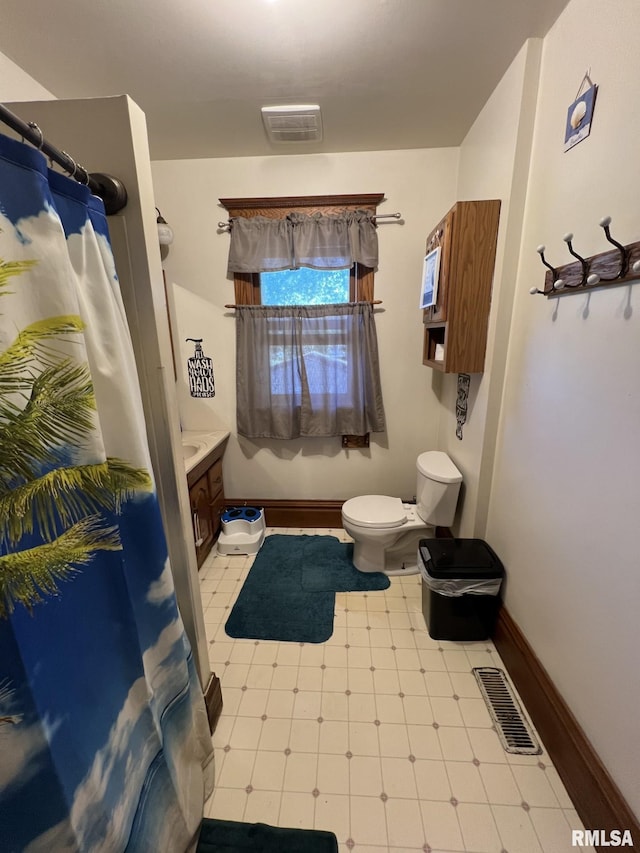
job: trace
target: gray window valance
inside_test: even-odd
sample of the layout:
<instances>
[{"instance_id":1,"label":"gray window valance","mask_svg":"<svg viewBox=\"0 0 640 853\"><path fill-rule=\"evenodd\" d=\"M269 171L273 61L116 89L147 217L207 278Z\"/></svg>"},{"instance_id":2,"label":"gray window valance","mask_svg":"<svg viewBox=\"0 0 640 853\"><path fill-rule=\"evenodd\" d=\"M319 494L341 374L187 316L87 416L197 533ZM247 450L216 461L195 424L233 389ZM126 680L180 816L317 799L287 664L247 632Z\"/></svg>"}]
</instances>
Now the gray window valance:
<instances>
[{"instance_id":1,"label":"gray window valance","mask_svg":"<svg viewBox=\"0 0 640 853\"><path fill-rule=\"evenodd\" d=\"M340 269L351 268L355 262L374 269L378 266L378 244L374 213L364 210L348 210L336 215L316 213L310 215L294 212L281 219L274 219L261 216L249 217L232 217L231 222L231 238L227 273L258 273L307 267L315 269Z\"/></svg>"}]
</instances>

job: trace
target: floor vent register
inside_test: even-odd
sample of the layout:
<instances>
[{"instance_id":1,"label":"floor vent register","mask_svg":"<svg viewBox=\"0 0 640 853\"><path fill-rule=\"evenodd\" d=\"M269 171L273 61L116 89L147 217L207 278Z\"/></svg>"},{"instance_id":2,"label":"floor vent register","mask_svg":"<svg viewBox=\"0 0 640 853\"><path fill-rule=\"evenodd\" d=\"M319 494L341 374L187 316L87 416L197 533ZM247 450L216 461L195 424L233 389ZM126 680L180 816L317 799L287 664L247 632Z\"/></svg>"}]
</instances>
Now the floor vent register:
<instances>
[{"instance_id":1,"label":"floor vent register","mask_svg":"<svg viewBox=\"0 0 640 853\"><path fill-rule=\"evenodd\" d=\"M542 752L541 747L533 733L531 727L525 718L512 688L508 682L504 671L498 668L490 667L477 667L472 670L495 725L496 730L505 751L512 754L537 755Z\"/></svg>"}]
</instances>

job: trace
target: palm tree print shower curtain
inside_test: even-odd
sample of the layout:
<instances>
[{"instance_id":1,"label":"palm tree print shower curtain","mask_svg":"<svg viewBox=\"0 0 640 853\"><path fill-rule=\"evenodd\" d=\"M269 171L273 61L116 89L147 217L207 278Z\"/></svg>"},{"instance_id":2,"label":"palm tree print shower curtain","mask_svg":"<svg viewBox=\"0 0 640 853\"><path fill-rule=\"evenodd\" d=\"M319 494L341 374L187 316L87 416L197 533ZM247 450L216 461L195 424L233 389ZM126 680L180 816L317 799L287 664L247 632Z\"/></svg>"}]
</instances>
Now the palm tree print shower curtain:
<instances>
[{"instance_id":1,"label":"palm tree print shower curtain","mask_svg":"<svg viewBox=\"0 0 640 853\"><path fill-rule=\"evenodd\" d=\"M152 476L136 371L101 202L84 187L47 169L40 152L0 135L0 849L5 853L120 853L181 853L194 847L213 770L211 744L202 694L175 600L171 571Z\"/></svg>"}]
</instances>

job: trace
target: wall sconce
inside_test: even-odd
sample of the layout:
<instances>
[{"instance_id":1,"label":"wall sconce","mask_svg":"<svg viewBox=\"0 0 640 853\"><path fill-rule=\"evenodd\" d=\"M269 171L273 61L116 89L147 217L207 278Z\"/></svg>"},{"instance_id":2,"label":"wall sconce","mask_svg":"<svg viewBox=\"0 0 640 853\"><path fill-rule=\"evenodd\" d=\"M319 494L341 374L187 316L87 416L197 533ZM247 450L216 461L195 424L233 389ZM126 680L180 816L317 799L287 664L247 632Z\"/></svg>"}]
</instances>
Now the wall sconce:
<instances>
[{"instance_id":1,"label":"wall sconce","mask_svg":"<svg viewBox=\"0 0 640 853\"><path fill-rule=\"evenodd\" d=\"M158 240L160 245L163 246L169 245L173 242L174 234L171 228L166 221L157 207L155 208L158 214L157 219Z\"/></svg>"}]
</instances>

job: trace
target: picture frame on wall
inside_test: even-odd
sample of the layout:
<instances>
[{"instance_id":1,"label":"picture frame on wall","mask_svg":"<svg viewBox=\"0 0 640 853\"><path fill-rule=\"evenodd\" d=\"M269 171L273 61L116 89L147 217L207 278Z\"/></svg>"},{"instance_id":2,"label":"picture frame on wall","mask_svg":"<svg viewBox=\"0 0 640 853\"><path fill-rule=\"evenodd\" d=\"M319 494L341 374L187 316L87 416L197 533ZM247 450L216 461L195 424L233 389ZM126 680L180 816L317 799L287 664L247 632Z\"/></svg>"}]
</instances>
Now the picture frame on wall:
<instances>
[{"instance_id":1,"label":"picture frame on wall","mask_svg":"<svg viewBox=\"0 0 640 853\"><path fill-rule=\"evenodd\" d=\"M568 108L565 129L564 151L566 152L589 136L591 127L597 91L597 87L586 74L583 83L587 82L592 84L585 91L578 95L574 101Z\"/></svg>"},{"instance_id":2,"label":"picture frame on wall","mask_svg":"<svg viewBox=\"0 0 640 853\"><path fill-rule=\"evenodd\" d=\"M439 275L441 250L439 246L430 252L424 257L420 303L420 308L425 309L434 306L437 300L437 295Z\"/></svg>"}]
</instances>

